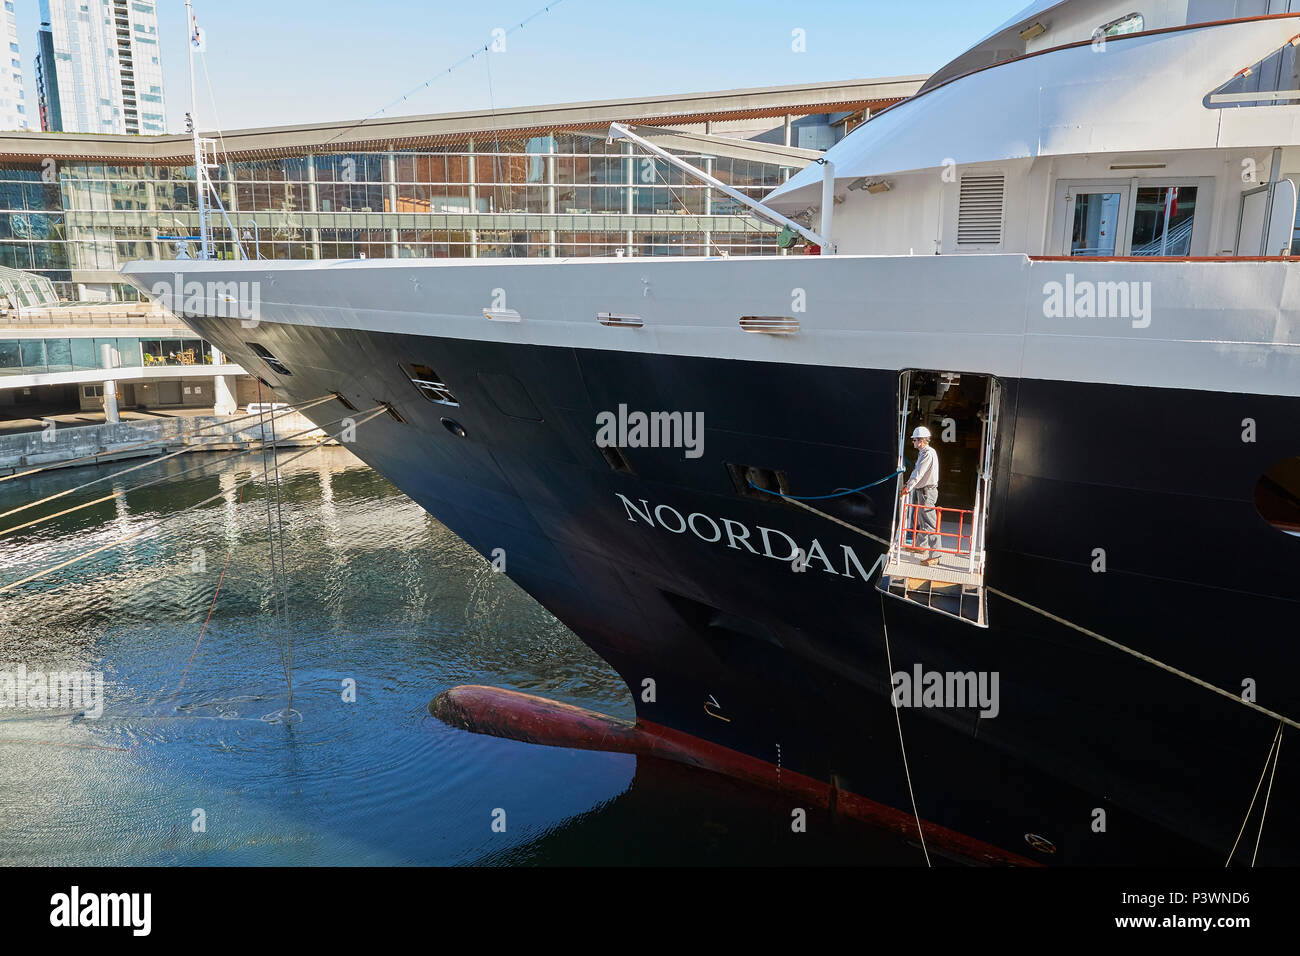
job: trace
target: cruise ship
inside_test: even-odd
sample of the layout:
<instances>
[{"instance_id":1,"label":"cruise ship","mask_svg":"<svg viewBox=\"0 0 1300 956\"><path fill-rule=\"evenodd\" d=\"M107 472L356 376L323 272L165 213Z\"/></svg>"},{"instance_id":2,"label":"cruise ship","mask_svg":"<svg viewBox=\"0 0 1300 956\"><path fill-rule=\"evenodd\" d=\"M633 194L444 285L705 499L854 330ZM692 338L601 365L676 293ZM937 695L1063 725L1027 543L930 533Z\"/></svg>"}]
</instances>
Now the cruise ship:
<instances>
[{"instance_id":1,"label":"cruise ship","mask_svg":"<svg viewBox=\"0 0 1300 956\"><path fill-rule=\"evenodd\" d=\"M1300 758L1280 765L1281 742L1300 726L1300 320L1300 265L1291 261L1300 175L1300 15L1275 0L1073 0L1035 3L935 73L918 94L870 118L753 211L784 226L785 255L744 257L132 262L123 275L290 403L335 396L305 413L320 424L357 411L353 451L506 573L604 658L627 683L638 717L625 745L781 787L792 806L871 817L940 855L1003 864L1279 865L1300 863ZM916 427L929 428L939 460L938 500L931 510L902 497ZM929 562L916 550L921 511L938 523ZM480 720L512 704L505 693L482 697ZM234 307L255 289L256 316Z\"/></svg>"}]
</instances>

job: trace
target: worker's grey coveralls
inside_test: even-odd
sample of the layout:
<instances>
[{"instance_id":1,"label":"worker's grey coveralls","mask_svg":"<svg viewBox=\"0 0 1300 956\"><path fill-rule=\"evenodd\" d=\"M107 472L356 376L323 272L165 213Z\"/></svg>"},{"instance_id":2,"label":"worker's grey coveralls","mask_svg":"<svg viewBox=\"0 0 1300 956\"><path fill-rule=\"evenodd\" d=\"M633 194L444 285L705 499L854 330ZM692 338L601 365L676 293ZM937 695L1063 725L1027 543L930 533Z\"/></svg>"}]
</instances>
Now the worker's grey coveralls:
<instances>
[{"instance_id":1,"label":"worker's grey coveralls","mask_svg":"<svg viewBox=\"0 0 1300 956\"><path fill-rule=\"evenodd\" d=\"M919 556L923 559L932 556L934 548L939 547L939 536L935 533L938 527L936 506L939 472L938 454L928 443L921 451L911 476L905 486L910 504L924 506L920 508L908 508L910 520L904 526L913 528L913 545L924 550Z\"/></svg>"}]
</instances>

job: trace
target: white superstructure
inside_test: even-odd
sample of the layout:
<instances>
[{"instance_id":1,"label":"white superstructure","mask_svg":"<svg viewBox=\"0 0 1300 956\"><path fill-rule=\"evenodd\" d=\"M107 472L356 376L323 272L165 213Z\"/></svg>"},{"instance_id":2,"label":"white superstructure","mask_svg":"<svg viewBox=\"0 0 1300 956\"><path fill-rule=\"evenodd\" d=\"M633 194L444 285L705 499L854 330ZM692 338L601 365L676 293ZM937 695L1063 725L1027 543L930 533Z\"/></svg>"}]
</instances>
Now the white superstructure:
<instances>
[{"instance_id":1,"label":"white superstructure","mask_svg":"<svg viewBox=\"0 0 1300 956\"><path fill-rule=\"evenodd\" d=\"M1100 39L1093 34L1119 6L1078 1L1095 15L1057 38L1062 44L963 73L944 68L921 93L864 124L826 155L836 169L835 237L839 252L894 255L1019 252L1035 256L1275 256L1290 250L1295 214L1285 201L1300 178L1300 97L1295 46L1300 18L1289 16L1198 26L1182 26ZM803 212L813 222L820 213L821 178L810 166L771 196L768 204L787 213ZM889 189L872 193L862 186L877 181Z\"/></svg>"}]
</instances>

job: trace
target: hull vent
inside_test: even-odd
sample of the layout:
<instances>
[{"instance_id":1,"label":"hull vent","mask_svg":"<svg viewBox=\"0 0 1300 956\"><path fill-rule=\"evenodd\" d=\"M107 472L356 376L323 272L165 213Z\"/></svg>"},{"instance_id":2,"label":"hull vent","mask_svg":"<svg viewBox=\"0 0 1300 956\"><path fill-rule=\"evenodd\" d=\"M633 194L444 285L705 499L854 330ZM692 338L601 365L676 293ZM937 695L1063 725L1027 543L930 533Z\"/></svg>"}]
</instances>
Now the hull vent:
<instances>
[{"instance_id":1,"label":"hull vent","mask_svg":"<svg viewBox=\"0 0 1300 956\"><path fill-rule=\"evenodd\" d=\"M437 404L458 407L460 403L438 374L430 366L414 363L398 366L418 391L429 401Z\"/></svg>"},{"instance_id":2,"label":"hull vent","mask_svg":"<svg viewBox=\"0 0 1300 956\"><path fill-rule=\"evenodd\" d=\"M637 315L602 312L597 314L599 324L610 327L618 327L639 328L644 325L643 319Z\"/></svg>"},{"instance_id":3,"label":"hull vent","mask_svg":"<svg viewBox=\"0 0 1300 956\"><path fill-rule=\"evenodd\" d=\"M626 456L620 448L612 446L598 446L599 451L609 467L613 472L621 474L635 475L635 472Z\"/></svg>"},{"instance_id":4,"label":"hull vent","mask_svg":"<svg viewBox=\"0 0 1300 956\"><path fill-rule=\"evenodd\" d=\"M740 328L746 332L777 335L787 335L797 333L800 327L798 320L792 317L780 316L746 316L739 319Z\"/></svg>"},{"instance_id":5,"label":"hull vent","mask_svg":"<svg viewBox=\"0 0 1300 956\"><path fill-rule=\"evenodd\" d=\"M248 346L258 357L262 359L269 368L278 373L285 376L292 376L291 371L265 347L255 342L247 342Z\"/></svg>"}]
</instances>

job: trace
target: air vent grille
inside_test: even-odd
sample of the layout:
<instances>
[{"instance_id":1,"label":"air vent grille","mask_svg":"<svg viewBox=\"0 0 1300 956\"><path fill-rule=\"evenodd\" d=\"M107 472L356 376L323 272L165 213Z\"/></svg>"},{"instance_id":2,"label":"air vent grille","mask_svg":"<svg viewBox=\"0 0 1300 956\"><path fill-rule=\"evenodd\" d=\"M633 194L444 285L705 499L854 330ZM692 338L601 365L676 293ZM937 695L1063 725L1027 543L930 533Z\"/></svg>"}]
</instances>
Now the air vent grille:
<instances>
[{"instance_id":1,"label":"air vent grille","mask_svg":"<svg viewBox=\"0 0 1300 956\"><path fill-rule=\"evenodd\" d=\"M965 175L961 178L958 216L957 245L1000 245L1002 238L1005 192L1005 176L1001 174Z\"/></svg>"},{"instance_id":2,"label":"air vent grille","mask_svg":"<svg viewBox=\"0 0 1300 956\"><path fill-rule=\"evenodd\" d=\"M642 327L644 323L642 317L638 315L601 312L596 315L599 324L609 327Z\"/></svg>"},{"instance_id":3,"label":"air vent grille","mask_svg":"<svg viewBox=\"0 0 1300 956\"><path fill-rule=\"evenodd\" d=\"M798 320L792 317L782 316L744 316L739 319L740 326L744 332L780 335L788 335L798 333L800 326Z\"/></svg>"}]
</instances>

